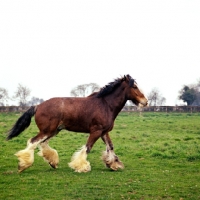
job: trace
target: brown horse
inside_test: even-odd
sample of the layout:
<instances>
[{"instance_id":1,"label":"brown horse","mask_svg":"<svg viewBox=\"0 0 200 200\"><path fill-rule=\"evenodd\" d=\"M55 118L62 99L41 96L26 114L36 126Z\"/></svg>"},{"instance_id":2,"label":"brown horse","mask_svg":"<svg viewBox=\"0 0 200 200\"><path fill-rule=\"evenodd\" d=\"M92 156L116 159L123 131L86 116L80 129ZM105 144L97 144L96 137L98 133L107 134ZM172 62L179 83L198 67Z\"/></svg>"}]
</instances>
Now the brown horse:
<instances>
[{"instance_id":1,"label":"brown horse","mask_svg":"<svg viewBox=\"0 0 200 200\"><path fill-rule=\"evenodd\" d=\"M109 132L113 129L114 121L118 114L124 106L127 100L131 100L136 105L146 106L148 102L143 93L139 89L134 79L129 75L119 78L105 86L98 92L92 93L90 96L81 98L70 97L60 98L53 98L46 101L37 106L32 106L20 117L8 133L8 140L19 135L23 131L30 125L31 119L35 114L35 120L40 132L34 137L28 140L26 149L20 151L15 154L19 160L18 171L20 172L26 169L32 165L34 161L34 150L38 145L40 150L39 155L43 157L45 161L49 163L51 167L56 168L58 164L59 160L58 154L56 150L51 148L48 144L49 140L63 129L78 132L90 133L87 143L78 151L73 155L69 166L77 172L87 172L91 170L90 163L86 160L87 156L95 142L101 137L101 138L106 145L106 150L103 154L102 158L108 168L115 170L123 167L122 163L115 154L112 142L109 136Z\"/></svg>"}]
</instances>

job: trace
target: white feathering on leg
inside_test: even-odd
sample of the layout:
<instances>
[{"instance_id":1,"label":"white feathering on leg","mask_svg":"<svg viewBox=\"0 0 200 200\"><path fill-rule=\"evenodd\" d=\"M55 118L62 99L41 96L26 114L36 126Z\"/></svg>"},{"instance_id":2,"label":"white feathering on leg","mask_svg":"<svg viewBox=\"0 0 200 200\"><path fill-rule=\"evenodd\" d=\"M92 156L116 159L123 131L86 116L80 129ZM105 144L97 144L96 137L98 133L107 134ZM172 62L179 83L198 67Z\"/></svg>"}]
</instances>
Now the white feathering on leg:
<instances>
[{"instance_id":1,"label":"white feathering on leg","mask_svg":"<svg viewBox=\"0 0 200 200\"><path fill-rule=\"evenodd\" d=\"M18 158L19 162L18 167L18 171L19 173L30 167L33 164L34 160L34 150L37 146L42 140L36 141L38 142L33 143L29 142L32 140L30 138L27 142L27 147L23 150L20 151L15 154ZM43 139L45 139L44 137Z\"/></svg>"},{"instance_id":2,"label":"white feathering on leg","mask_svg":"<svg viewBox=\"0 0 200 200\"><path fill-rule=\"evenodd\" d=\"M31 150L25 149L20 151L19 151L15 154L13 155L16 155L18 158L19 162L18 167L18 171L19 173L28 168L33 164L34 160L34 150Z\"/></svg>"},{"instance_id":3,"label":"white feathering on leg","mask_svg":"<svg viewBox=\"0 0 200 200\"><path fill-rule=\"evenodd\" d=\"M85 160L87 159L87 152L86 154L87 147L84 145L80 150L74 153L71 159L71 161L72 162L68 163L69 167L75 170L75 172L86 172L91 171L91 167L89 161Z\"/></svg>"},{"instance_id":4,"label":"white feathering on leg","mask_svg":"<svg viewBox=\"0 0 200 200\"><path fill-rule=\"evenodd\" d=\"M50 164L53 168L57 168L57 166L59 162L59 157L57 151L49 146L47 142L45 142L40 144L39 145L40 152L39 150L38 155L42 157L43 157L44 160Z\"/></svg>"},{"instance_id":5,"label":"white feathering on leg","mask_svg":"<svg viewBox=\"0 0 200 200\"><path fill-rule=\"evenodd\" d=\"M30 167L33 164L34 160L34 150L37 146L37 144L34 144L30 143L30 138L27 142L27 147L23 150L18 151L15 155L18 157L19 162L18 167L18 171L19 173Z\"/></svg>"}]
</instances>

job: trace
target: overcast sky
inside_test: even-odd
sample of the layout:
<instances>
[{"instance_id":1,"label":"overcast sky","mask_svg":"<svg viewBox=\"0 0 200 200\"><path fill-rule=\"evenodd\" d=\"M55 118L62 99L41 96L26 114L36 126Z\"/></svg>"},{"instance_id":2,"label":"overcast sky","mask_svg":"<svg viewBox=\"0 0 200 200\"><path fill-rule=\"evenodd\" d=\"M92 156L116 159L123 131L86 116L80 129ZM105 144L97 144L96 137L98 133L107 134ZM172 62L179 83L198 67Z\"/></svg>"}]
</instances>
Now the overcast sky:
<instances>
[{"instance_id":1,"label":"overcast sky","mask_svg":"<svg viewBox=\"0 0 200 200\"><path fill-rule=\"evenodd\" d=\"M189 84L196 83L200 76L200 1L187 0L150 1L152 0L120 0L101 0L97 1L93 0L64 0L60 1L42 0L26 0L22 1L18 0L8 0L4 1L0 1L0 86L8 90L10 96L13 96L19 83L31 89L31 96L42 98L46 100L52 97L61 96L69 96L72 89L78 85L93 82L103 86L124 74L129 74L136 79L138 84L143 90L146 95L154 88L158 88L167 101L165 105L174 105L180 103L177 97L179 91L184 84Z\"/></svg>"}]
</instances>

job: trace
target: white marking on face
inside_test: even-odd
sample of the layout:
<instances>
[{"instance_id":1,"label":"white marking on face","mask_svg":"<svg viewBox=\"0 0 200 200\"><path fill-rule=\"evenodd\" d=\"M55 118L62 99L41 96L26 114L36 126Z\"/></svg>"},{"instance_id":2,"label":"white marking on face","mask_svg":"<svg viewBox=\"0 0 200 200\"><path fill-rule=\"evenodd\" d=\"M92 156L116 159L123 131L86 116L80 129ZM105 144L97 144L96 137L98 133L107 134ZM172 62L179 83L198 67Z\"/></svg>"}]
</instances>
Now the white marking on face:
<instances>
[{"instance_id":1,"label":"white marking on face","mask_svg":"<svg viewBox=\"0 0 200 200\"><path fill-rule=\"evenodd\" d=\"M144 100L145 98L148 103L148 99L145 95L142 89L140 88L136 82L134 82L134 84L138 89L140 92L141 93L145 96L143 98ZM142 106L140 105L144 106L143 103L139 103L139 106Z\"/></svg>"}]
</instances>

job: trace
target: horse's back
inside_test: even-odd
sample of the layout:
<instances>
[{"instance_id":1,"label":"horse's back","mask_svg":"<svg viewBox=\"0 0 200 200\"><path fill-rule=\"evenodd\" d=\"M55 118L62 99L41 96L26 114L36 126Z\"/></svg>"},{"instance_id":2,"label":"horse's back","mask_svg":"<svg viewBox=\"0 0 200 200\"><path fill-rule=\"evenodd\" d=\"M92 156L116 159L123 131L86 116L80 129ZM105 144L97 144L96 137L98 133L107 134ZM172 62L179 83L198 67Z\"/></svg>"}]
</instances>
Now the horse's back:
<instances>
[{"instance_id":1,"label":"horse's back","mask_svg":"<svg viewBox=\"0 0 200 200\"><path fill-rule=\"evenodd\" d=\"M79 132L89 132L92 124L107 124L110 120L105 117L106 116L104 107L99 99L94 97L67 97L63 98L53 98L46 101L39 105L36 112L35 119L38 126L42 126L42 128L46 127L50 125L55 127L61 124L68 130Z\"/></svg>"},{"instance_id":2,"label":"horse's back","mask_svg":"<svg viewBox=\"0 0 200 200\"><path fill-rule=\"evenodd\" d=\"M52 122L58 123L61 121L65 121L69 120L70 121L74 121L78 119L78 118L84 121L84 118L88 118L89 113L91 113L91 103L90 98L85 97L87 98L66 97L58 97L56 98L52 98L48 100L45 101L39 105L37 107L35 116L35 120L37 124Z\"/></svg>"},{"instance_id":3,"label":"horse's back","mask_svg":"<svg viewBox=\"0 0 200 200\"><path fill-rule=\"evenodd\" d=\"M44 101L44 102L37 106L36 116L42 114L44 116L46 115L50 117L51 116L59 116L64 112L71 110L72 106L73 107L79 106L78 105L76 98L66 97L57 97Z\"/></svg>"}]
</instances>

